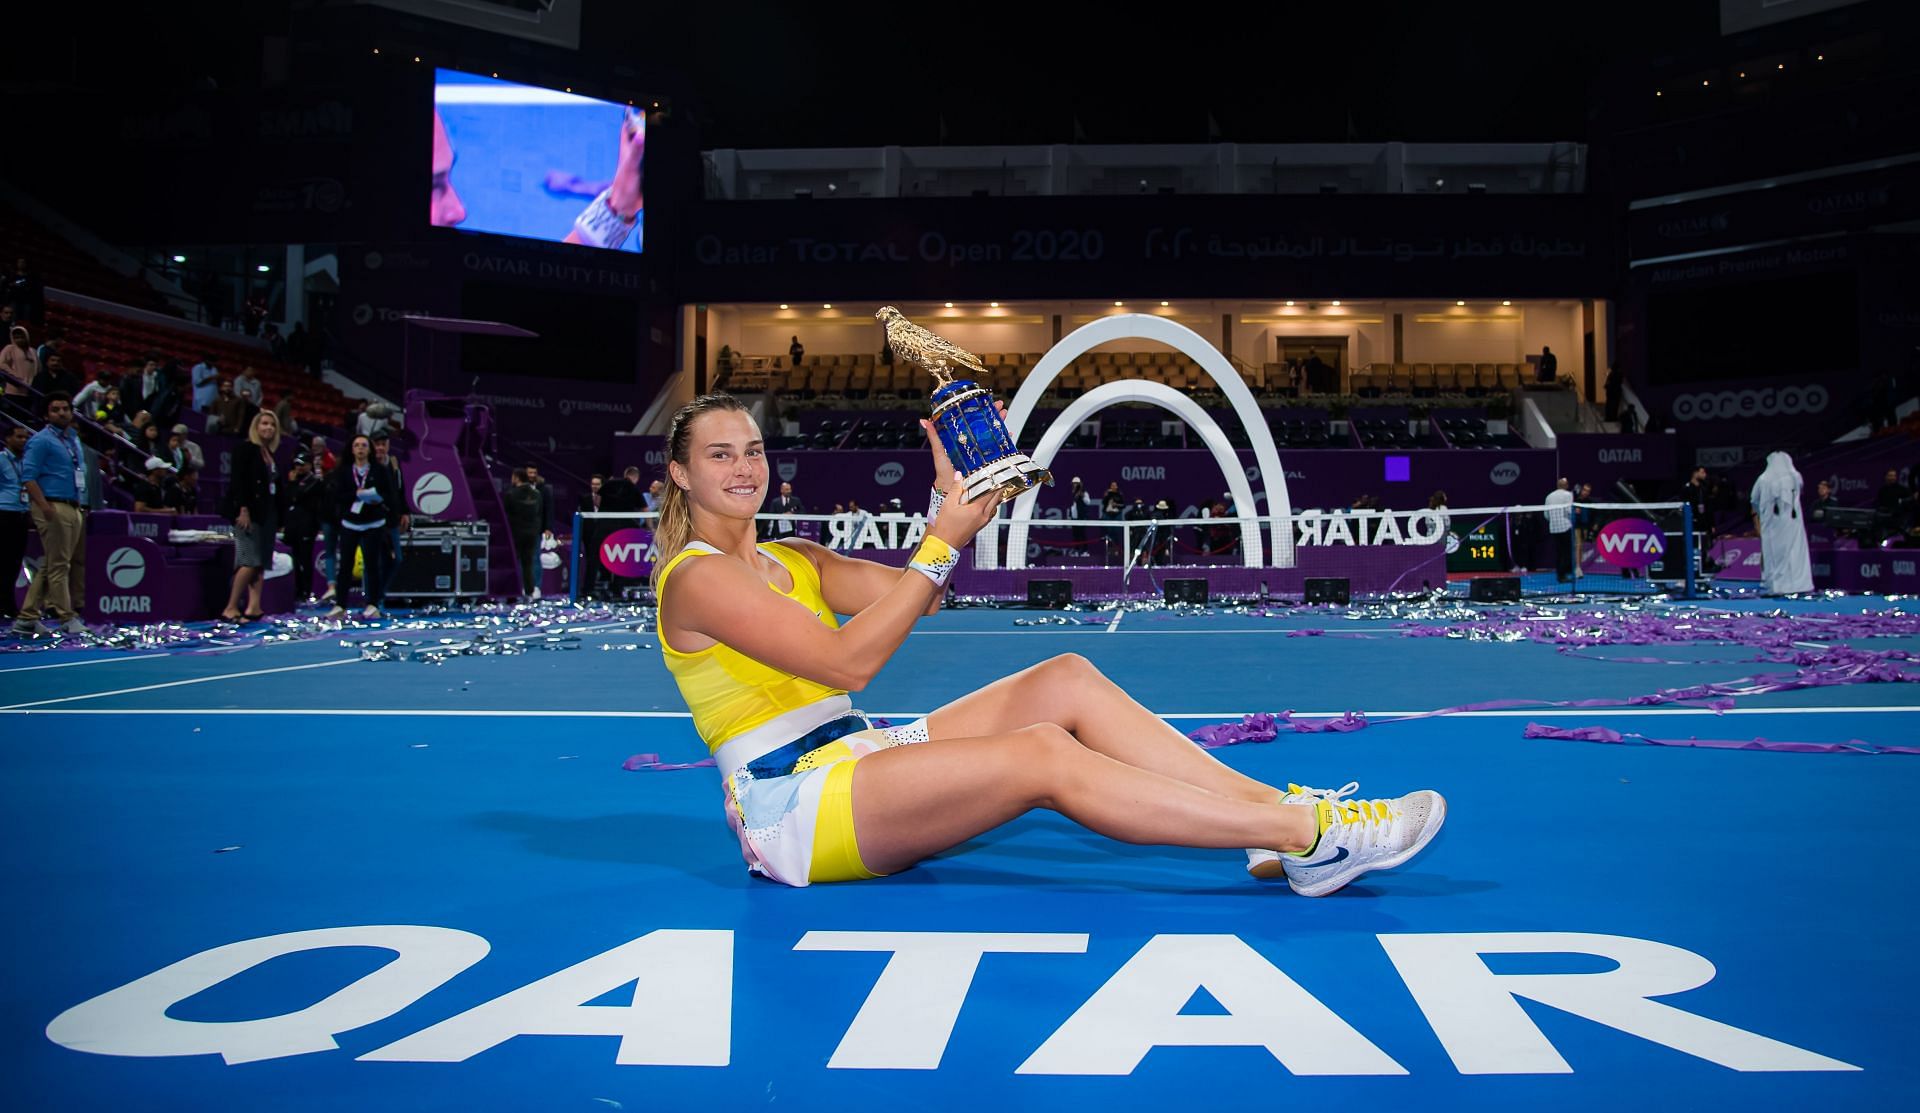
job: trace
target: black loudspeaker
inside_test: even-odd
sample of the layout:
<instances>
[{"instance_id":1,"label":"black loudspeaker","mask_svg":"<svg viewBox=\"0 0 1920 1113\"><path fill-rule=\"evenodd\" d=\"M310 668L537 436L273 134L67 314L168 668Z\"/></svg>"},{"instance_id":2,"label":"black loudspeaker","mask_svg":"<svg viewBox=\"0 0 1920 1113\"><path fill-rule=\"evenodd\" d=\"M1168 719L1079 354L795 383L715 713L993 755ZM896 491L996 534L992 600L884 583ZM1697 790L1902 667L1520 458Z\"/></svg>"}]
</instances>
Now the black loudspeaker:
<instances>
[{"instance_id":1,"label":"black loudspeaker","mask_svg":"<svg viewBox=\"0 0 1920 1113\"><path fill-rule=\"evenodd\" d=\"M1322 603L1331 603L1346 604L1350 602L1350 581L1345 578L1310 578L1305 579L1304 602L1309 604Z\"/></svg>"},{"instance_id":2,"label":"black loudspeaker","mask_svg":"<svg viewBox=\"0 0 1920 1113\"><path fill-rule=\"evenodd\" d=\"M1490 602L1494 603L1519 602L1521 598L1521 585L1518 576L1500 576L1473 579L1470 583L1470 600L1476 602Z\"/></svg>"},{"instance_id":3,"label":"black loudspeaker","mask_svg":"<svg viewBox=\"0 0 1920 1113\"><path fill-rule=\"evenodd\" d=\"M1028 607L1047 609L1062 609L1072 603L1072 589L1071 582L1066 580L1030 580L1027 585Z\"/></svg>"},{"instance_id":4,"label":"black loudspeaker","mask_svg":"<svg viewBox=\"0 0 1920 1113\"><path fill-rule=\"evenodd\" d=\"M1207 579L1171 579L1164 582L1164 597L1167 604L1181 604L1206 605L1209 599Z\"/></svg>"}]
</instances>

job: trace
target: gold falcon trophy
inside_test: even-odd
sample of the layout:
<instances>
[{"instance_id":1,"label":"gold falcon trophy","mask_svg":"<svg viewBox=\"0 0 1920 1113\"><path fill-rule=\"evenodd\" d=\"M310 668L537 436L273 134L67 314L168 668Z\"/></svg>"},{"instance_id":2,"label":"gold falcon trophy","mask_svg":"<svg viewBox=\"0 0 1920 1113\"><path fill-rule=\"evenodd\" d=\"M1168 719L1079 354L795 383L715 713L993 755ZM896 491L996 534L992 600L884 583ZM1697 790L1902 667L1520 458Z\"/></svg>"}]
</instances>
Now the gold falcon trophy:
<instances>
[{"instance_id":1,"label":"gold falcon trophy","mask_svg":"<svg viewBox=\"0 0 1920 1113\"><path fill-rule=\"evenodd\" d=\"M896 355L928 369L937 381L932 397L932 421L950 461L963 478L968 502L986 491L998 489L1003 499L1010 499L1042 482L1052 484L1052 475L1016 447L988 389L973 380L952 378L956 371L965 369L984 375L990 373L977 356L908 321L896 307L882 307L875 316L884 323L887 342Z\"/></svg>"}]
</instances>

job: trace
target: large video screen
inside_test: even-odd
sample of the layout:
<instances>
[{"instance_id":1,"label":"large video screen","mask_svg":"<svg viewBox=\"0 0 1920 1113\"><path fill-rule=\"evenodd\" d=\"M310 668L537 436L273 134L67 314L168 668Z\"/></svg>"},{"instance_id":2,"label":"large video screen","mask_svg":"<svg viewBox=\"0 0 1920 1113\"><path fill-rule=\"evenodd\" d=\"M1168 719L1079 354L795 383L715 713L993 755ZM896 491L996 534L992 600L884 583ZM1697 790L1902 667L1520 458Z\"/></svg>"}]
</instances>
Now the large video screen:
<instances>
[{"instance_id":1,"label":"large video screen","mask_svg":"<svg viewBox=\"0 0 1920 1113\"><path fill-rule=\"evenodd\" d=\"M642 173L645 136L645 113L631 107L560 91L439 68L436 73L433 119L431 221L432 225L635 252L642 251L644 224Z\"/></svg>"}]
</instances>

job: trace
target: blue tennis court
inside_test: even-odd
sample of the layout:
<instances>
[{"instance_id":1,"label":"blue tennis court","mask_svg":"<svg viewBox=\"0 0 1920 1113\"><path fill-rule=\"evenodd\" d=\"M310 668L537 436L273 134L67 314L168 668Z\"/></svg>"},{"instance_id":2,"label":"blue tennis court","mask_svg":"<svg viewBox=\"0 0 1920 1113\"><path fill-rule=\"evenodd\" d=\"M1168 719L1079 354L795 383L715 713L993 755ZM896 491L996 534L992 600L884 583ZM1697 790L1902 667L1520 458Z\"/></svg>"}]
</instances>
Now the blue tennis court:
<instances>
[{"instance_id":1,"label":"blue tennis court","mask_svg":"<svg viewBox=\"0 0 1920 1113\"><path fill-rule=\"evenodd\" d=\"M551 609L516 636L527 653L372 662L338 635L201 652L77 650L0 654L9 973L1 1037L14 1108L215 1110L1241 1107L1359 1098L1446 1108L1888 1107L1920 1084L1908 1005L1920 987L1909 945L1920 880L1910 861L1920 756L1776 752L1524 738L1528 723L1653 737L1914 746L1920 709L1906 683L1838 683L1734 697L1730 710L1635 697L1806 668L1732 643L1560 646L1526 638L1405 635L1424 620L1379 612L951 611L924 622L858 705L899 720L1055 653L1081 653L1182 730L1282 710L1308 722L1363 711L1365 730L1290 734L1215 751L1253 776L1388 795L1430 786L1449 797L1449 825L1423 857L1318 901L1246 877L1239 854L1118 845L1042 811L894 878L794 890L749 878L724 821L713 771L625 771L636 753L681 763L704 756L643 623ZM1711 604L1658 612L1677 625L1727 609L1809 623L1801 653L1920 651L1920 637L1817 639L1819 616L1890 611L1899 602L1860 598ZM346 640L470 638L450 615L445 630L350 630ZM1422 711L1515 700L1615 702L1609 707L1499 707L1414 719Z\"/></svg>"}]
</instances>

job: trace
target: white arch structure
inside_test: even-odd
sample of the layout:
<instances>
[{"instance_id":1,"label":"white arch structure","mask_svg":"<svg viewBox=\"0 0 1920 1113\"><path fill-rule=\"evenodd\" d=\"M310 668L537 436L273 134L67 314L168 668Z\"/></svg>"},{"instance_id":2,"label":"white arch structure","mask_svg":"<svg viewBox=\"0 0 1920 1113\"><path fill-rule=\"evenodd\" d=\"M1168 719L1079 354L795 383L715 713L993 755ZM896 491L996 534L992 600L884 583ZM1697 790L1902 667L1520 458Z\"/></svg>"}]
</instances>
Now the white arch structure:
<instances>
[{"instance_id":1,"label":"white arch structure","mask_svg":"<svg viewBox=\"0 0 1920 1113\"><path fill-rule=\"evenodd\" d=\"M1258 568L1263 562L1262 544L1257 521L1258 507L1237 455L1216 422L1192 400L1166 384L1144 380L1121 380L1102 384L1073 401L1043 435L1032 458L1046 468L1078 424L1103 408L1121 402L1147 402L1175 414L1200 432L1222 470L1235 505L1235 516L1244 519L1241 523L1244 565ZM1009 524L1007 565L1011 568L1025 568L1029 523L1040 490L1033 487L1016 499Z\"/></svg>"},{"instance_id":2,"label":"white arch structure","mask_svg":"<svg viewBox=\"0 0 1920 1113\"><path fill-rule=\"evenodd\" d=\"M1243 424L1260 470L1271 521L1270 545L1264 548L1274 567L1293 567L1290 499L1276 446L1253 395L1226 358L1200 335L1175 321L1147 314L1120 314L1093 321L1065 337L1043 356L1018 389L1006 413L1009 432L1016 441L1047 389L1071 361L1100 344L1121 339L1149 339L1172 347L1191 357L1217 385ZM1145 401L1175 413L1200 432L1221 465L1240 518L1257 516L1251 489L1237 458L1216 422L1188 398L1164 384L1143 380L1125 380L1101 385L1073 402L1045 435L1032 458L1046 468L1075 426L1101 409L1121 401ZM1025 567L1027 527L1039 492L1027 491L1015 501L1009 525L1008 567ZM983 531L976 546L980 567L995 567L998 562L998 530ZM1243 550L1250 565L1263 563L1256 526L1243 522Z\"/></svg>"}]
</instances>

